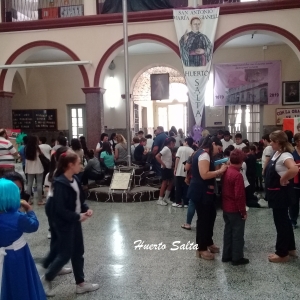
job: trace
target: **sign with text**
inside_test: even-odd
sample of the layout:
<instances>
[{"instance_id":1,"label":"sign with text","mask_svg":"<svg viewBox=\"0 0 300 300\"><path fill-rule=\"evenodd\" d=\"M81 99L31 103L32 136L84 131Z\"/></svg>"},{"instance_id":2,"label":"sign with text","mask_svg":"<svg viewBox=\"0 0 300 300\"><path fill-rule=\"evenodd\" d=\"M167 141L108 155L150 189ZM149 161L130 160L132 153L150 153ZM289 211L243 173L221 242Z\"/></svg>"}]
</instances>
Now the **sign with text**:
<instances>
[{"instance_id":1,"label":"sign with text","mask_svg":"<svg viewBox=\"0 0 300 300\"><path fill-rule=\"evenodd\" d=\"M271 104L277 105L281 103L281 61L265 61L261 62L251 62L239 63L217 64L214 65L214 106L234 105Z\"/></svg>"},{"instance_id":2,"label":"sign with text","mask_svg":"<svg viewBox=\"0 0 300 300\"><path fill-rule=\"evenodd\" d=\"M114 172L110 187L111 190L127 190L129 187L131 177L131 173L122 173Z\"/></svg>"},{"instance_id":3,"label":"sign with text","mask_svg":"<svg viewBox=\"0 0 300 300\"><path fill-rule=\"evenodd\" d=\"M276 111L276 125L283 125L283 119L297 118L300 117L300 107L296 108L277 108Z\"/></svg>"},{"instance_id":4,"label":"sign with text","mask_svg":"<svg viewBox=\"0 0 300 300\"><path fill-rule=\"evenodd\" d=\"M13 124L13 128L18 129L25 130L23 131L30 130L57 130L57 109L41 109L39 110L13 110L12 113Z\"/></svg>"},{"instance_id":5,"label":"sign with text","mask_svg":"<svg viewBox=\"0 0 300 300\"><path fill-rule=\"evenodd\" d=\"M189 94L189 97L197 126L201 124L205 102L205 95L206 85L208 81L212 62L213 48L219 13L219 8L206 8L208 9L173 10L173 15L177 37L178 39L182 63Z\"/></svg>"},{"instance_id":6,"label":"sign with text","mask_svg":"<svg viewBox=\"0 0 300 300\"><path fill-rule=\"evenodd\" d=\"M79 16L83 16L84 14L84 9L83 5L72 5L70 6L63 6L59 8L59 14L60 18L71 17Z\"/></svg>"}]
</instances>

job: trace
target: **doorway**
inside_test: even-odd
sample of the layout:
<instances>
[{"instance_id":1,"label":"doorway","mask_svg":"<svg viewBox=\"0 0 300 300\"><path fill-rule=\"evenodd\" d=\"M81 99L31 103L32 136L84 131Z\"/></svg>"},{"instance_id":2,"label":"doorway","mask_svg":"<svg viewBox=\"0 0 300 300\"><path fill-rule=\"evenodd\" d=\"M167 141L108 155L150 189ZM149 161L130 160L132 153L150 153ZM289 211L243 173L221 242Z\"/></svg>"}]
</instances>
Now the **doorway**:
<instances>
[{"instance_id":1,"label":"doorway","mask_svg":"<svg viewBox=\"0 0 300 300\"><path fill-rule=\"evenodd\" d=\"M68 120L69 136L70 140L74 138L78 138L83 135L86 136L86 118L85 105L68 105Z\"/></svg>"},{"instance_id":2,"label":"doorway","mask_svg":"<svg viewBox=\"0 0 300 300\"><path fill-rule=\"evenodd\" d=\"M187 107L186 103L179 103L176 100L170 103L155 103L154 116L155 123L155 127L159 126L163 126L165 131L169 130L174 125L177 129L181 128L184 132L186 132L187 124Z\"/></svg>"}]
</instances>

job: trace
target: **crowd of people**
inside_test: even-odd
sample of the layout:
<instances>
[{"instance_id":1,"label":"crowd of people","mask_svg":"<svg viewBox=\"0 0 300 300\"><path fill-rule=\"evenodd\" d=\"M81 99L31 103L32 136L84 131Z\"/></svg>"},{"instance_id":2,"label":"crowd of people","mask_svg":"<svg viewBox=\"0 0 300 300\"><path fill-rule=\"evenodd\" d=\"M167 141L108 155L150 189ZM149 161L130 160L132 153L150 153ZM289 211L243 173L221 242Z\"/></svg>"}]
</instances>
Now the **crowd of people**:
<instances>
[{"instance_id":1,"label":"crowd of people","mask_svg":"<svg viewBox=\"0 0 300 300\"><path fill-rule=\"evenodd\" d=\"M196 230L197 256L211 261L220 250L213 242L213 231L216 214L216 191L222 200L223 217L225 224L223 246L222 261L238 265L250 263L243 253L244 243L244 229L249 207L260 208L272 208L274 222L277 233L275 253L268 256L269 261L276 263L285 262L296 255L295 241L293 229L297 228L297 220L299 212L299 195L300 185L299 181L300 143L300 133L293 136L292 132L277 131L264 135L260 141L251 143L239 133L234 134L234 140L229 131L220 130L213 136L205 129L198 144L193 143L192 139L186 137L183 144L174 152L176 142L171 134L164 136L164 143L157 143L156 160L160 164L162 184L157 204L165 206L170 204L174 207L187 207L187 220L181 227L187 230L191 230L191 223L196 210L198 216ZM170 198L175 181L175 198Z\"/></svg>"},{"instance_id":2,"label":"crowd of people","mask_svg":"<svg viewBox=\"0 0 300 300\"><path fill-rule=\"evenodd\" d=\"M95 150L88 149L84 137L73 139L69 143L63 134L58 135L55 145L50 146L44 137L25 136L18 152L9 140L5 129L0 129L0 281L0 299L18 299L24 294L26 299L44 299L55 295L51 284L55 277L73 272L76 284L76 293L80 294L98 289L100 285L86 282L84 276L84 249L81 223L94 215L85 202L88 180L100 180L118 164L125 164L130 154L134 164L143 166L148 164L161 180L161 187L157 204L165 206L170 205L175 208L187 207L187 220L181 227L190 231L193 217L197 211L196 242L198 246L197 257L212 261L220 249L213 241L213 233L216 216L216 193L221 199L225 226L224 231L222 261L238 265L250 263L244 256L244 231L249 207L260 208L271 207L277 235L275 253L268 256L269 261L275 263L286 262L292 257L297 256L293 229L297 228L297 220L299 212L300 183L299 176L300 154L300 133L277 131L264 135L259 143L250 142L237 133L233 137L229 131L219 131L212 137L207 129L203 131L202 138L197 144L192 137L185 137L181 128L177 131L174 126L166 133L163 127L158 126L154 133L154 139L151 134L145 136L143 131L138 132L131 142L131 153L128 153L127 142L123 135L114 133L109 138L106 133L102 133ZM42 264L45 275L40 279L24 237L23 232L33 232L38 229L39 223L32 209L33 182L36 181L37 205L44 205L49 224L50 249ZM13 288L9 283L15 275L14 265L26 257L27 264L18 274L18 281L22 283L22 276L30 277L31 283L20 284L18 288ZM22 176L14 170L15 159L20 159L26 176L26 185ZM72 269L64 267L70 259L72 263Z\"/></svg>"}]
</instances>

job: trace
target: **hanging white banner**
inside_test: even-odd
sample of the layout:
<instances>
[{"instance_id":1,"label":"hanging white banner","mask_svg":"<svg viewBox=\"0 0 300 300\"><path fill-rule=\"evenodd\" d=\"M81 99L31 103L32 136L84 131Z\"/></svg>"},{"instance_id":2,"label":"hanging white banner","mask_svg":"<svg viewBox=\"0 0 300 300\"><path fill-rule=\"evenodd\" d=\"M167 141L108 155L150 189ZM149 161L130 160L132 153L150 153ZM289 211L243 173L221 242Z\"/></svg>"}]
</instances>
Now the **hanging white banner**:
<instances>
[{"instance_id":1,"label":"hanging white banner","mask_svg":"<svg viewBox=\"0 0 300 300\"><path fill-rule=\"evenodd\" d=\"M180 51L185 77L189 93L189 97L196 122L197 125L201 125L202 118L205 101L205 93L206 85L208 81L212 62L213 47L218 20L219 14L219 8L209 8L207 9L181 10L173 10L173 15Z\"/></svg>"}]
</instances>

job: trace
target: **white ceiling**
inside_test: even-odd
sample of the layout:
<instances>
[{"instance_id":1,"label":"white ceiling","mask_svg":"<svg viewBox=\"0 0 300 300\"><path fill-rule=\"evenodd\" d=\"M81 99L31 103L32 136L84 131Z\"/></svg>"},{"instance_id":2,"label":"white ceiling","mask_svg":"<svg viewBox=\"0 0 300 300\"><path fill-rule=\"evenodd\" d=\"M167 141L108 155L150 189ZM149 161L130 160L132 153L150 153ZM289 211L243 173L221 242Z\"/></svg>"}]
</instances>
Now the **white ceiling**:
<instances>
[{"instance_id":1,"label":"white ceiling","mask_svg":"<svg viewBox=\"0 0 300 300\"><path fill-rule=\"evenodd\" d=\"M147 42L143 42L145 43L141 43L129 46L128 49L130 55L152 54L165 53L170 53L173 51L172 50L164 45L159 44L155 43ZM124 50L123 50L117 55L119 56L123 56L124 54Z\"/></svg>"},{"instance_id":2,"label":"white ceiling","mask_svg":"<svg viewBox=\"0 0 300 300\"><path fill-rule=\"evenodd\" d=\"M254 33L255 34L251 33L244 35L231 40L224 45L222 46L225 48L247 47L254 47L267 45L273 45L286 44L283 40L278 37L273 36L264 34Z\"/></svg>"},{"instance_id":3,"label":"white ceiling","mask_svg":"<svg viewBox=\"0 0 300 300\"><path fill-rule=\"evenodd\" d=\"M285 44L280 38L269 35L255 33L252 39L252 33L250 33L236 38L223 45L224 48L243 47L252 47L268 45L272 45ZM49 49L51 48L38 51L26 59L26 63L51 62L68 61L72 60L67 54L57 49ZM129 46L129 54L132 55L155 54L166 53L170 53L173 51L171 49L163 45L151 42L145 42ZM121 51L117 56L124 56L124 51ZM83 58L88 60L88 57Z\"/></svg>"},{"instance_id":4,"label":"white ceiling","mask_svg":"<svg viewBox=\"0 0 300 300\"><path fill-rule=\"evenodd\" d=\"M60 50L51 48L52 49L46 49L40 50L36 52L27 58L25 62L28 63L50 62L68 61L72 61L71 57L67 54L64 52Z\"/></svg>"}]
</instances>

